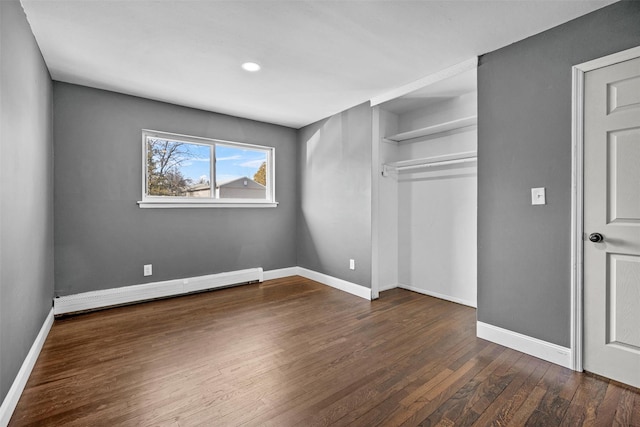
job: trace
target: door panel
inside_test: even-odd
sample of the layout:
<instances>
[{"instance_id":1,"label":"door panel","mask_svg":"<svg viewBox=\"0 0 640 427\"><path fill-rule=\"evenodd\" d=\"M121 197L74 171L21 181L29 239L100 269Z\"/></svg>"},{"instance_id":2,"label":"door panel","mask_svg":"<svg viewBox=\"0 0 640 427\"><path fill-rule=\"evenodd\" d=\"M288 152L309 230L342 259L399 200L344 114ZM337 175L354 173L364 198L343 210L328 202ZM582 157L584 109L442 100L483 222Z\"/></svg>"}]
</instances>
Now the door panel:
<instances>
[{"instance_id":1,"label":"door panel","mask_svg":"<svg viewBox=\"0 0 640 427\"><path fill-rule=\"evenodd\" d=\"M640 224L640 193L638 189L640 182L640 166L637 162L640 157L640 127L632 129L610 132L608 140L608 155L609 161L608 192L611 198L609 205L609 222Z\"/></svg>"},{"instance_id":2,"label":"door panel","mask_svg":"<svg viewBox=\"0 0 640 427\"><path fill-rule=\"evenodd\" d=\"M640 351L640 312L636 303L640 300L640 262L640 256L630 256L614 254L610 254L608 287L609 315L607 316L609 337L607 343L626 346L633 350Z\"/></svg>"},{"instance_id":3,"label":"door panel","mask_svg":"<svg viewBox=\"0 0 640 427\"><path fill-rule=\"evenodd\" d=\"M584 317L584 369L640 388L640 58L591 71L585 74L584 135ZM603 242L591 242L588 237L592 233L601 233L604 237Z\"/></svg>"},{"instance_id":4,"label":"door panel","mask_svg":"<svg viewBox=\"0 0 640 427\"><path fill-rule=\"evenodd\" d=\"M608 102L609 108L608 113L620 112L626 109L636 108L640 108L640 77L633 77L631 78L607 84L608 94Z\"/></svg>"}]
</instances>

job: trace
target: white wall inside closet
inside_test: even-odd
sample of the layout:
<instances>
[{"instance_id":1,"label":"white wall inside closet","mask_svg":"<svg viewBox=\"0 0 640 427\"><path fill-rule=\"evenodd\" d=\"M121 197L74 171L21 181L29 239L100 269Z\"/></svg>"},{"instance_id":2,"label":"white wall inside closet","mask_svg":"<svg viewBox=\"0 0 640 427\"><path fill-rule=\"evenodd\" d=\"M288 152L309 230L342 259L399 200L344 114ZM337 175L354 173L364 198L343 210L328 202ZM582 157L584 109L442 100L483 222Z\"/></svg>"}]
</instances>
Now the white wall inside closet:
<instances>
[{"instance_id":1,"label":"white wall inside closet","mask_svg":"<svg viewBox=\"0 0 640 427\"><path fill-rule=\"evenodd\" d=\"M373 253L377 274L373 276L380 291L395 287L400 287L475 307L477 288L477 163L467 157L474 156L477 149L477 134L475 123L477 107L476 74L474 69L374 107L374 140L374 157L380 170L386 169L386 174L376 173L377 218L375 222L378 251ZM395 167L459 158L461 153L467 160L397 171ZM390 140L410 137L431 132L436 133L396 142Z\"/></svg>"}]
</instances>

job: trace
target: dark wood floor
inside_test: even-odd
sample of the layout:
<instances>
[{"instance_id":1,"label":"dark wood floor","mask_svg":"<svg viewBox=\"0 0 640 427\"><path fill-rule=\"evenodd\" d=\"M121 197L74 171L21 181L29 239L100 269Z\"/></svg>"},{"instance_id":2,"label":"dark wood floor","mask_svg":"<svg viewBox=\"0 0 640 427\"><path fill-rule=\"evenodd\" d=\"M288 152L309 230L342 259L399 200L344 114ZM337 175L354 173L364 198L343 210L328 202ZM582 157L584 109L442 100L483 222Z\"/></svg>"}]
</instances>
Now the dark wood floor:
<instances>
[{"instance_id":1,"label":"dark wood floor","mask_svg":"<svg viewBox=\"0 0 640 427\"><path fill-rule=\"evenodd\" d=\"M590 376L577 373L475 337L475 309L402 290L382 292L380 300L370 302L299 277L291 278L113 309L56 320L13 417L10 425L118 426L195 425L222 426L314 426L318 425L355 426L473 425L554 426L603 425L640 426L640 392Z\"/></svg>"}]
</instances>

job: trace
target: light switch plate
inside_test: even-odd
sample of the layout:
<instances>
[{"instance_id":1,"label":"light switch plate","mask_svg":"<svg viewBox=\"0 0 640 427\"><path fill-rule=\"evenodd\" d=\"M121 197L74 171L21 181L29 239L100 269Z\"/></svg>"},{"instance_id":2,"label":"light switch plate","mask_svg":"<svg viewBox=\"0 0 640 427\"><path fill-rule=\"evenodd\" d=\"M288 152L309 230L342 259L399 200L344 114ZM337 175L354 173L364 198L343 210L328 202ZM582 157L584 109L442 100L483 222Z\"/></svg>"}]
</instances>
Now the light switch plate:
<instances>
[{"instance_id":1,"label":"light switch plate","mask_svg":"<svg viewBox=\"0 0 640 427\"><path fill-rule=\"evenodd\" d=\"M545 205L546 203L546 199L545 188L543 187L541 188L532 188L531 191L531 204L534 205Z\"/></svg>"}]
</instances>

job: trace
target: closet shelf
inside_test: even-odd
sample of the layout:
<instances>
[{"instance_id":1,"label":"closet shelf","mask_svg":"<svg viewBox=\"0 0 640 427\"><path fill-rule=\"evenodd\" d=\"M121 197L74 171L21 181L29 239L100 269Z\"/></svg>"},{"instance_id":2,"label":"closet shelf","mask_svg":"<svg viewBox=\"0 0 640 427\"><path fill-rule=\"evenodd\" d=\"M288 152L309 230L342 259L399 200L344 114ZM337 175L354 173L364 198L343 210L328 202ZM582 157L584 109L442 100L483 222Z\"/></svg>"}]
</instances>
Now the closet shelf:
<instances>
[{"instance_id":1,"label":"closet shelf","mask_svg":"<svg viewBox=\"0 0 640 427\"><path fill-rule=\"evenodd\" d=\"M471 116L423 128L400 133L394 135L388 136L384 139L395 144L401 142L455 130L477 125L477 116Z\"/></svg>"},{"instance_id":2,"label":"closet shelf","mask_svg":"<svg viewBox=\"0 0 640 427\"><path fill-rule=\"evenodd\" d=\"M446 155L401 161L385 164L383 166L382 175L386 177L391 173L397 173L402 171L425 168L473 162L477 161L477 152L473 151L464 152Z\"/></svg>"}]
</instances>

